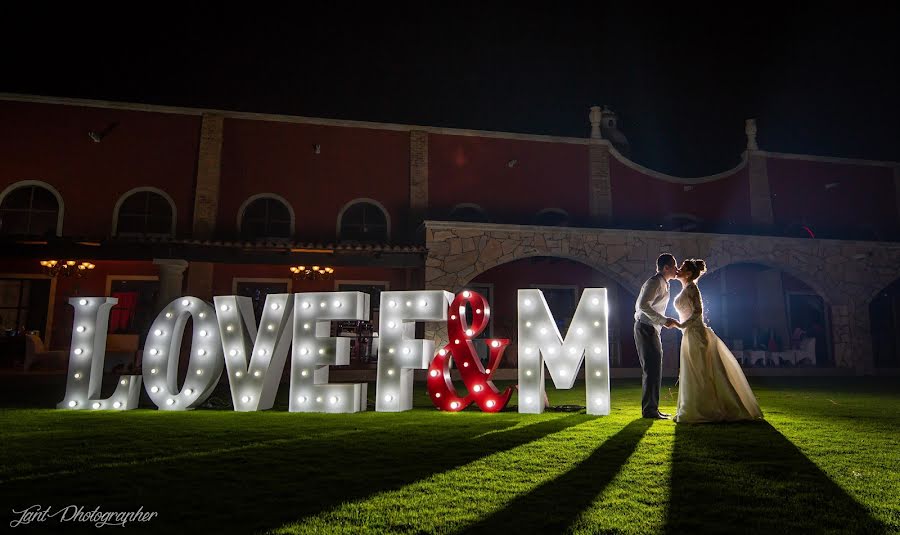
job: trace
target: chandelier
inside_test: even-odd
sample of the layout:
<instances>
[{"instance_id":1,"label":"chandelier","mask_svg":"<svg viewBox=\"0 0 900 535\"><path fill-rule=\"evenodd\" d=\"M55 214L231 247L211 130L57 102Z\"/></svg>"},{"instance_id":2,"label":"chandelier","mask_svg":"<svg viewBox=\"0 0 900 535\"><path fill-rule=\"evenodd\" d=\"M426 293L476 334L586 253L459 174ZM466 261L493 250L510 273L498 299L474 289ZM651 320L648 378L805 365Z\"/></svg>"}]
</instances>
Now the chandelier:
<instances>
[{"instance_id":1,"label":"chandelier","mask_svg":"<svg viewBox=\"0 0 900 535\"><path fill-rule=\"evenodd\" d=\"M71 276L82 277L87 272L95 268L94 264L86 261L80 262L73 260L41 260L40 264L44 269L45 273L51 277L56 277L60 275L67 277Z\"/></svg>"},{"instance_id":2,"label":"chandelier","mask_svg":"<svg viewBox=\"0 0 900 535\"><path fill-rule=\"evenodd\" d=\"M304 280L324 280L333 278L334 270L333 268L326 266L308 266L301 265L297 266L293 266L289 268L292 273L294 278Z\"/></svg>"}]
</instances>

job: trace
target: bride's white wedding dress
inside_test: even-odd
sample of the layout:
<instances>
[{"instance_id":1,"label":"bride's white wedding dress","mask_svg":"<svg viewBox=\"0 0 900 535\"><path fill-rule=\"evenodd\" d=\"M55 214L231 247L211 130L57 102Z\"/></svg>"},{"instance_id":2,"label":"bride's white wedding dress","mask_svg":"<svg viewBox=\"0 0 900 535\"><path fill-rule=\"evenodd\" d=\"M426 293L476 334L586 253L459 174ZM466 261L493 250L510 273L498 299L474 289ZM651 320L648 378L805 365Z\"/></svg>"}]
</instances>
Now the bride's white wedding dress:
<instances>
[{"instance_id":1,"label":"bride's white wedding dress","mask_svg":"<svg viewBox=\"0 0 900 535\"><path fill-rule=\"evenodd\" d=\"M727 347L712 330L703 323L702 302L699 289L694 282L688 283L673 303L679 315L683 335L681 345L678 401L675 421L681 423L692 423L749 420L762 418L762 412L739 364Z\"/></svg>"}]
</instances>

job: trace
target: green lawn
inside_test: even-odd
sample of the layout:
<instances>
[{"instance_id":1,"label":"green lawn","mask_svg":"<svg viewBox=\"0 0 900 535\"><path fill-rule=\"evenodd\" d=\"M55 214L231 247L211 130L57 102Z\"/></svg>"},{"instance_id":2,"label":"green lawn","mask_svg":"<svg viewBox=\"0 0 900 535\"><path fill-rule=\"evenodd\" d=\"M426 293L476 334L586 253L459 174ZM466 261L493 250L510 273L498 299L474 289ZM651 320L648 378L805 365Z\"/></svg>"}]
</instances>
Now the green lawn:
<instances>
[{"instance_id":1,"label":"green lawn","mask_svg":"<svg viewBox=\"0 0 900 535\"><path fill-rule=\"evenodd\" d=\"M298 533L510 533L787 532L900 532L900 395L893 381L837 377L829 380L754 380L752 384L768 420L763 423L688 425L639 419L640 386L636 381L613 382L613 415L595 418L581 413L548 412L542 415L484 414L474 410L452 415L431 410L423 385L416 385L417 410L399 414L305 415L285 412L286 384L279 409L260 413L205 410L183 413L138 410L127 413L14 408L0 409L0 487L6 526L13 517L10 511L34 504L58 507L75 504L107 511L154 510L160 515L148 524L128 526L159 533L257 532ZM548 392L553 404L584 404L583 389ZM675 388L665 387L662 409L674 413ZM48 522L38 528L73 531L76 525ZM4 383L6 405L14 404L9 392L23 387ZM89 524L80 529L96 532Z\"/></svg>"}]
</instances>

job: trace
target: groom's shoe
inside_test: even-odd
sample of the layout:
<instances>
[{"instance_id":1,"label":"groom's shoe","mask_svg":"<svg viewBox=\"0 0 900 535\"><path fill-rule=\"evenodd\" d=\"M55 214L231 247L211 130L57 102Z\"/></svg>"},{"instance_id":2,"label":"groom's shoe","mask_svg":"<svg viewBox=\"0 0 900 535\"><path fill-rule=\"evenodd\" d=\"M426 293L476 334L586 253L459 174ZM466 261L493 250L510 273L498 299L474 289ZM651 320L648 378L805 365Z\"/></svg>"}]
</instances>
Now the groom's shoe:
<instances>
[{"instance_id":1,"label":"groom's shoe","mask_svg":"<svg viewBox=\"0 0 900 535\"><path fill-rule=\"evenodd\" d=\"M648 419L669 419L670 415L664 414L658 412L654 414L645 414L641 417Z\"/></svg>"},{"instance_id":2,"label":"groom's shoe","mask_svg":"<svg viewBox=\"0 0 900 535\"><path fill-rule=\"evenodd\" d=\"M658 412L658 416L663 419L670 419L671 417L671 415L666 413Z\"/></svg>"}]
</instances>

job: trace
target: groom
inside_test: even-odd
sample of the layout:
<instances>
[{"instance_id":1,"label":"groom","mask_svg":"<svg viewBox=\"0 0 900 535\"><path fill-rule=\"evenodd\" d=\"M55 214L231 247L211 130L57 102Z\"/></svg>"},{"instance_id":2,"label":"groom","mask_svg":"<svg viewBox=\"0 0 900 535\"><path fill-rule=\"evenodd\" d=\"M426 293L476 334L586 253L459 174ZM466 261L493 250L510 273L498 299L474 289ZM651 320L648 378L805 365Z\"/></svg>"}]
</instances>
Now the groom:
<instances>
[{"instance_id":1,"label":"groom","mask_svg":"<svg viewBox=\"0 0 900 535\"><path fill-rule=\"evenodd\" d=\"M642 368L642 413L644 418L667 419L670 415L659 412L658 408L661 386L662 346L661 341L661 327L670 328L677 326L677 320L664 316L669 300L669 281L677 276L676 260L673 255L666 253L660 255L657 260L657 273L643 284L635 305L634 339Z\"/></svg>"}]
</instances>

